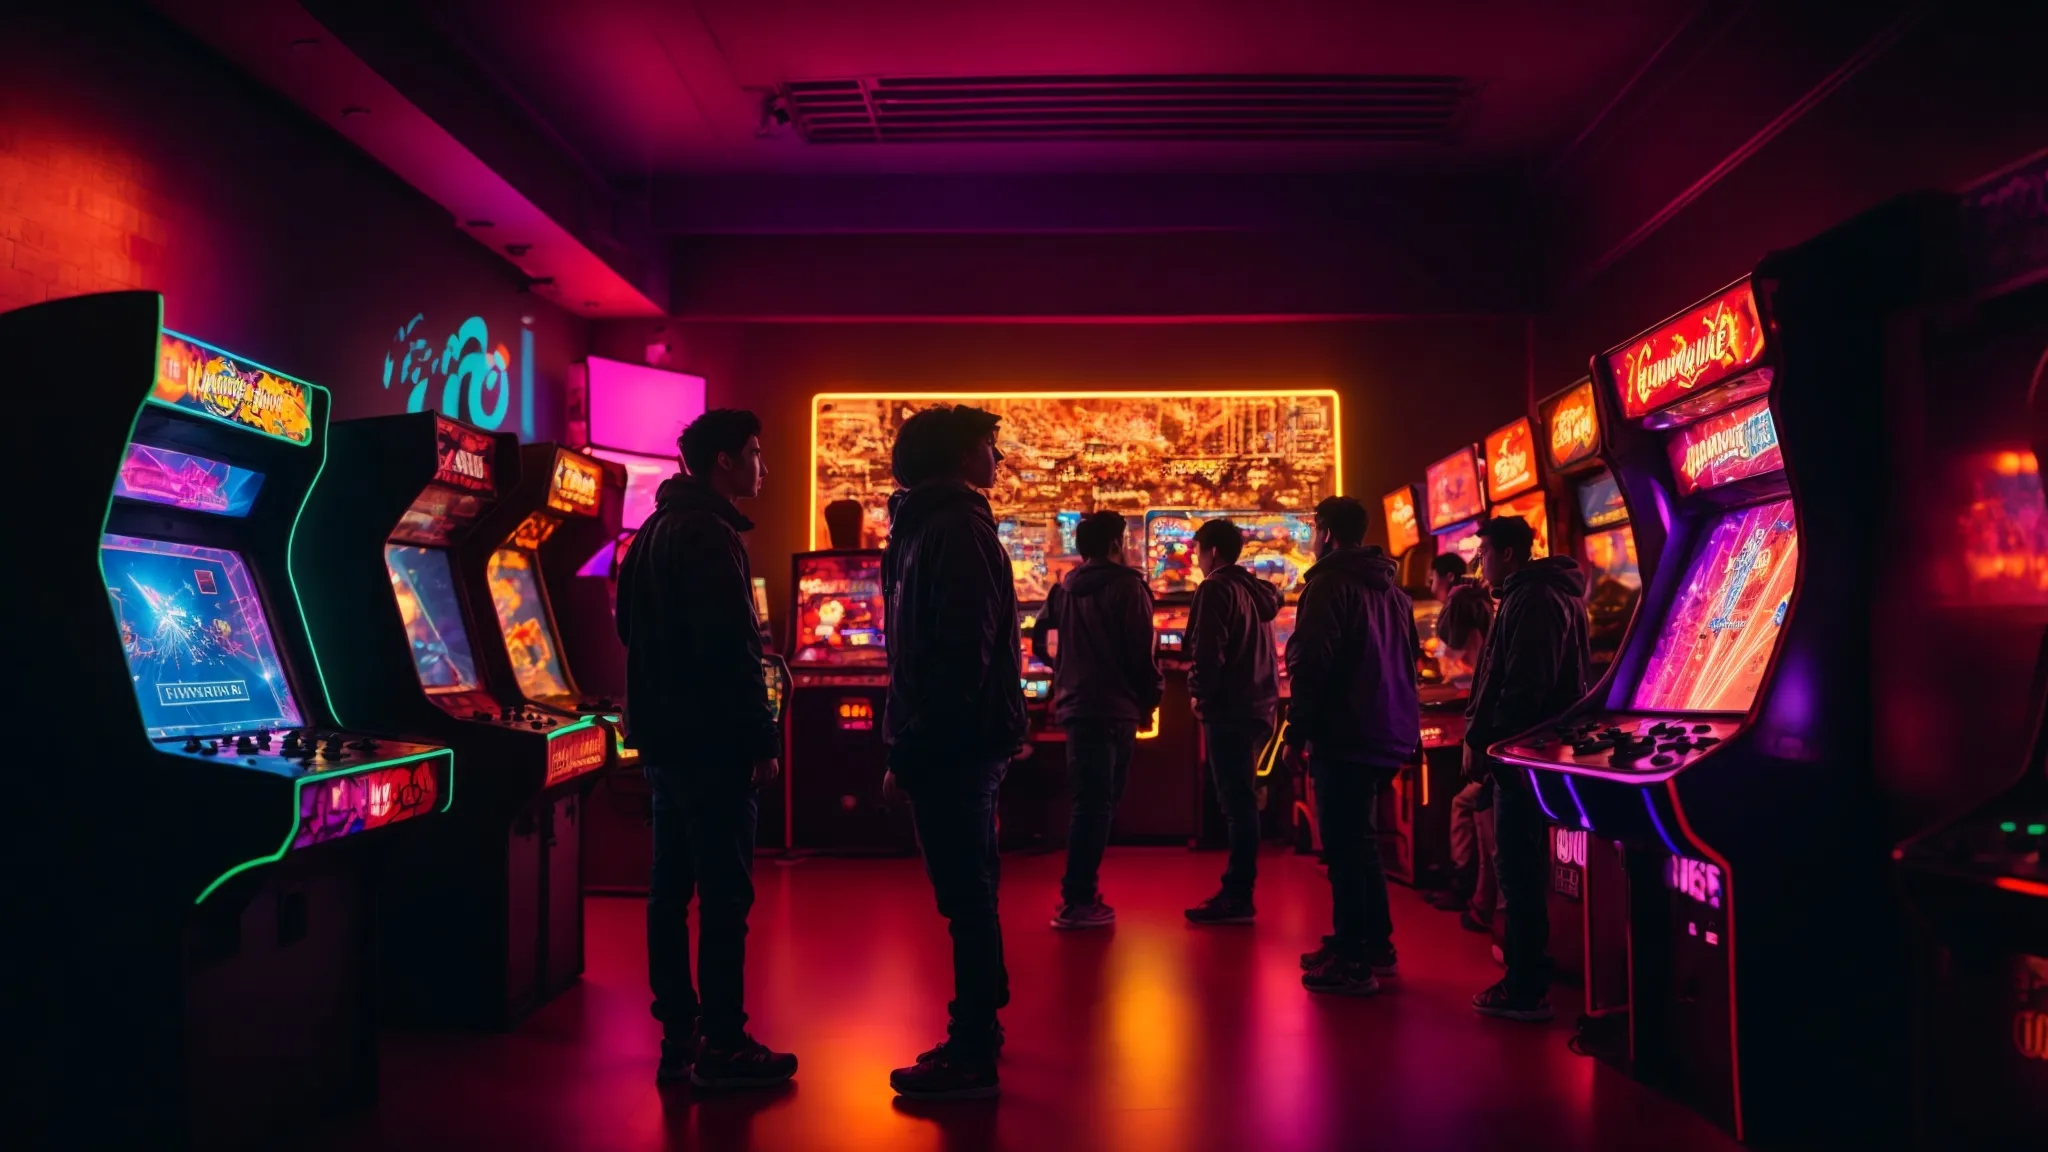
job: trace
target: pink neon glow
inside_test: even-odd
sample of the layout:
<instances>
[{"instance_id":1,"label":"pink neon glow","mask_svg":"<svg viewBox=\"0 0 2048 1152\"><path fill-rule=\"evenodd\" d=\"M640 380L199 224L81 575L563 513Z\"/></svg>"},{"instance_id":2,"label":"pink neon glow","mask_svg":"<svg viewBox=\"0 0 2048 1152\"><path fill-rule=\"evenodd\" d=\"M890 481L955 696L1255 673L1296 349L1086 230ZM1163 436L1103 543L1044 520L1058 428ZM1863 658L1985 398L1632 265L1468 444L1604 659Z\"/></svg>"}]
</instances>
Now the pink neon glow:
<instances>
[{"instance_id":1,"label":"pink neon glow","mask_svg":"<svg viewBox=\"0 0 2048 1152\"><path fill-rule=\"evenodd\" d=\"M666 479L679 473L680 469L674 455L656 457L644 456L594 447L590 454L599 458L620 463L625 467L627 476L621 526L626 531L638 530L654 510L659 487Z\"/></svg>"},{"instance_id":2,"label":"pink neon glow","mask_svg":"<svg viewBox=\"0 0 2048 1152\"><path fill-rule=\"evenodd\" d=\"M588 405L591 445L650 456L675 456L677 438L685 426L706 410L706 383L703 377L671 372L592 356L588 361Z\"/></svg>"},{"instance_id":3,"label":"pink neon glow","mask_svg":"<svg viewBox=\"0 0 2048 1152\"><path fill-rule=\"evenodd\" d=\"M1729 511L1710 531L1697 550L1633 698L1631 708L1654 710L1743 712L1750 707L1775 648L1796 581L1798 536L1792 500Z\"/></svg>"},{"instance_id":4,"label":"pink neon glow","mask_svg":"<svg viewBox=\"0 0 2048 1152\"><path fill-rule=\"evenodd\" d=\"M204 457L138 443L130 443L116 478L114 495L187 509L231 516L247 516L264 479L261 474Z\"/></svg>"}]
</instances>

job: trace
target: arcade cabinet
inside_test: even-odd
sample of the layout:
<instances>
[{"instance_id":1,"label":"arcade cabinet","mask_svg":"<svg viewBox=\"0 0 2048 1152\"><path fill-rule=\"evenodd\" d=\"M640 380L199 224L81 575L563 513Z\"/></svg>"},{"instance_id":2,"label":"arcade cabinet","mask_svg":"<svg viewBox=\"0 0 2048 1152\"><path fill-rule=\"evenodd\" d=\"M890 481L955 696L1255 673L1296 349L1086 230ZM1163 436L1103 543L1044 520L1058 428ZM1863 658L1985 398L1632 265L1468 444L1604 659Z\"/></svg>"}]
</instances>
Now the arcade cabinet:
<instances>
[{"instance_id":1,"label":"arcade cabinet","mask_svg":"<svg viewBox=\"0 0 2048 1152\"><path fill-rule=\"evenodd\" d=\"M1902 317L1887 387L1887 401L1913 416L1895 427L1892 455L1909 484L1894 495L1925 547L1921 565L1899 565L1881 586L1880 617L1899 624L1880 633L1874 668L1888 706L1876 714L1879 775L1896 798L1895 823L1926 813L1937 821L1894 852L1912 912L1916 1145L1928 1148L2041 1146L2048 1141L2048 764L2043 712L2048 683L2048 516L2038 462L2048 450L2048 270L2041 221L2008 211L2013 188L2038 188L2048 176L2048 160L1996 175L1961 197L1956 224L1965 283L1953 298Z\"/></svg>"},{"instance_id":2,"label":"arcade cabinet","mask_svg":"<svg viewBox=\"0 0 2048 1152\"><path fill-rule=\"evenodd\" d=\"M881 791L889 760L881 729L889 684L880 549L853 549L798 553L792 559L790 633L787 658L791 674L785 766L785 842L791 851L905 856L916 851L908 804L886 802Z\"/></svg>"},{"instance_id":3,"label":"arcade cabinet","mask_svg":"<svg viewBox=\"0 0 2048 1152\"><path fill-rule=\"evenodd\" d=\"M1906 200L1766 260L1755 273L1596 359L1593 369L1609 458L1630 512L1646 577L1643 611L1595 691L1557 723L1493 746L1504 771L1525 771L1551 821L1625 844L1628 1007L1582 1026L1581 1044L1643 1080L1664 1087L1742 1139L1869 1139L1898 1125L1886 1079L1897 1053L1892 930L1866 736L1870 569L1889 548L1870 510L1883 474L1879 396L1883 318L1917 291L1926 241L1925 205ZM1860 941L1852 962L1834 963L1846 941Z\"/></svg>"},{"instance_id":4,"label":"arcade cabinet","mask_svg":"<svg viewBox=\"0 0 2048 1152\"><path fill-rule=\"evenodd\" d=\"M52 1095L92 1083L96 1100L52 1115L52 1143L120 1146L272 1147L326 1116L374 1101L377 1085L370 927L383 855L409 837L393 828L445 811L453 794L450 751L344 727L323 694L289 573L307 496L328 450L327 391L159 327L161 297L139 291L54 301L0 316L0 337L32 378L90 385L98 401L74 406L67 465L83 522L67 532L77 579L45 582L34 610L66 622L80 674L63 680L67 691L85 690L97 717L90 737L64 753L91 787L62 851L70 857L65 909L36 947L53 965L33 987L53 1032L26 1053ZM118 1109L103 1100L108 1044L140 1075L123 1078ZM40 792L38 823L64 821L61 784ZM422 879L401 866L390 877L399 888Z\"/></svg>"},{"instance_id":5,"label":"arcade cabinet","mask_svg":"<svg viewBox=\"0 0 2048 1152\"><path fill-rule=\"evenodd\" d=\"M422 878L393 894L383 905L384 963L409 980L391 987L390 1006L401 1019L420 1024L506 1028L578 980L583 963L578 807L592 775L612 762L613 731L595 716L575 716L531 703L571 688L557 661L536 657L523 678L511 674L514 658L488 649L498 633L488 578L505 538L482 525L508 492L523 491L521 450L511 433L490 433L433 412L346 421L335 427L327 468L309 503L309 520L322 526L295 551L293 571L310 620L326 683L342 713L393 731L431 735L465 758L463 803L442 828L406 847ZM525 586L514 633L544 658L559 652L536 580ZM590 472L588 495L602 480Z\"/></svg>"},{"instance_id":6,"label":"arcade cabinet","mask_svg":"<svg viewBox=\"0 0 2048 1152\"><path fill-rule=\"evenodd\" d=\"M1143 547L1146 580L1154 599L1153 625L1155 649L1162 673L1162 698L1152 726L1141 730L1132 757L1125 791L1112 828L1112 844L1188 846L1197 835L1205 781L1199 730L1188 691L1188 626L1193 590L1200 577L1194 562L1192 536L1202 521L1225 513L1149 510L1144 514Z\"/></svg>"}]
</instances>

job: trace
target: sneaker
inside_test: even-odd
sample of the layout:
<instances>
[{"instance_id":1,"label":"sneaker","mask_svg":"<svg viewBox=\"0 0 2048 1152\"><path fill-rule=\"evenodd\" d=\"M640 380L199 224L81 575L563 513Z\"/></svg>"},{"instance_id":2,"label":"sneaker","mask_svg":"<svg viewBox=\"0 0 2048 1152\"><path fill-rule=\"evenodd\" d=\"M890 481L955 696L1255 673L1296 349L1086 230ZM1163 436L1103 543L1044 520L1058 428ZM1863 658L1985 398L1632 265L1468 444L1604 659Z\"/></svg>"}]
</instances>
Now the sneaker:
<instances>
[{"instance_id":1,"label":"sneaker","mask_svg":"<svg viewBox=\"0 0 2048 1152\"><path fill-rule=\"evenodd\" d=\"M948 1052L952 1041L950 1037L933 1048L919 1054L916 1059L920 1064L936 1059ZM993 1048L998 1057L1006 1044L1006 1033L1001 1023L996 1024Z\"/></svg>"},{"instance_id":2,"label":"sneaker","mask_svg":"<svg viewBox=\"0 0 2048 1152\"><path fill-rule=\"evenodd\" d=\"M1553 1011L1546 995L1518 996L1510 991L1506 981L1502 980L1472 998L1474 1010L1485 1016L1535 1023L1547 1022L1553 1020Z\"/></svg>"},{"instance_id":3,"label":"sneaker","mask_svg":"<svg viewBox=\"0 0 2048 1152\"><path fill-rule=\"evenodd\" d=\"M1319 948L1315 951L1300 954L1300 966L1303 971L1311 971L1326 964L1336 957L1335 936L1325 935Z\"/></svg>"},{"instance_id":4,"label":"sneaker","mask_svg":"<svg viewBox=\"0 0 2048 1152\"><path fill-rule=\"evenodd\" d=\"M681 1082L690 1078L697 1049L700 1041L698 1037L693 1034L685 1038L674 1040L663 1038L661 1049L661 1058L656 1077L656 1085L667 1085Z\"/></svg>"},{"instance_id":5,"label":"sneaker","mask_svg":"<svg viewBox=\"0 0 2048 1152\"><path fill-rule=\"evenodd\" d=\"M797 1070L798 1062L794 1054L774 1052L742 1032L739 1043L729 1048L717 1047L706 1040L700 1048L690 1075L691 1081L696 1087L714 1089L754 1088L775 1086L790 1080Z\"/></svg>"},{"instance_id":6,"label":"sneaker","mask_svg":"<svg viewBox=\"0 0 2048 1152\"><path fill-rule=\"evenodd\" d=\"M1050 923L1053 929L1081 929L1111 927L1116 923L1115 909L1097 900L1086 904L1064 904L1059 907Z\"/></svg>"},{"instance_id":7,"label":"sneaker","mask_svg":"<svg viewBox=\"0 0 2048 1152\"><path fill-rule=\"evenodd\" d=\"M1460 927L1468 932L1481 933L1491 933L1491 925L1475 917L1467 908L1460 912Z\"/></svg>"},{"instance_id":8,"label":"sneaker","mask_svg":"<svg viewBox=\"0 0 2048 1152\"><path fill-rule=\"evenodd\" d=\"M1378 992L1381 986L1369 966L1362 962L1346 960L1333 956L1328 962L1303 975L1302 984L1309 992L1354 996L1368 996Z\"/></svg>"},{"instance_id":9,"label":"sneaker","mask_svg":"<svg viewBox=\"0 0 2048 1152\"><path fill-rule=\"evenodd\" d=\"M1382 952L1367 952L1366 963L1375 976L1392 976L1397 974L1397 953L1390 945Z\"/></svg>"},{"instance_id":10,"label":"sneaker","mask_svg":"<svg viewBox=\"0 0 2048 1152\"><path fill-rule=\"evenodd\" d=\"M911 1100L938 1101L988 1099L1000 1094L999 1078L993 1058L977 1059L962 1057L949 1042L940 1045L913 1066L892 1070L889 1083L899 1096Z\"/></svg>"},{"instance_id":11,"label":"sneaker","mask_svg":"<svg viewBox=\"0 0 2048 1152\"><path fill-rule=\"evenodd\" d=\"M1185 910L1184 915L1189 922L1199 925L1246 924L1253 922L1257 911L1249 899L1219 893L1202 904Z\"/></svg>"}]
</instances>

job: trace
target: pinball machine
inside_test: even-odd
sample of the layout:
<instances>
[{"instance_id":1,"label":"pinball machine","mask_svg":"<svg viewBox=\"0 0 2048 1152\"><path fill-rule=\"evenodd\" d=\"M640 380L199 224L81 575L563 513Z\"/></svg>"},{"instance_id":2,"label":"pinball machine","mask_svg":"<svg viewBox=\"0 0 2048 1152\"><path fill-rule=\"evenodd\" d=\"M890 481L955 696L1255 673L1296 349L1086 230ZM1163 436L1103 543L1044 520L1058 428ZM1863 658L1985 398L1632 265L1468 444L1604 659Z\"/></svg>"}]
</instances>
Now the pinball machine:
<instances>
[{"instance_id":1,"label":"pinball machine","mask_svg":"<svg viewBox=\"0 0 2048 1152\"><path fill-rule=\"evenodd\" d=\"M39 788L35 835L51 834L48 860L64 860L63 899L37 931L17 923L37 952L28 1062L16 1082L34 1093L9 1130L30 1144L271 1146L336 1113L373 1102L377 1089L372 916L381 892L422 879L387 858L414 833L444 822L453 787L452 752L344 722L326 696L293 587L294 552L321 522L304 511L328 448L330 397L324 389L160 327L162 297L136 291L51 301L0 316L0 342L34 380L88 388L105 402L81 406L40 480L78 500L39 535L36 614L64 623L66 644L46 648L45 682L86 694L94 730L62 753L83 788L73 823L62 784ZM142 1076L127 1078L118 1109L103 1105L109 1036Z\"/></svg>"},{"instance_id":2,"label":"pinball machine","mask_svg":"<svg viewBox=\"0 0 2048 1152\"><path fill-rule=\"evenodd\" d=\"M1927 244L1926 207L1906 199L1762 261L1755 273L1594 359L1605 452L1630 512L1645 580L1643 606L1613 662L1584 702L1554 723L1492 746L1501 771L1523 773L1551 822L1622 845L1628 999L1600 1018L1580 1022L1582 1047L1677 1096L1742 1139L1854 1139L1897 1130L1886 1080L1897 1058L1893 926L1867 732L1871 571L1881 536L1874 493L1884 476L1880 392L1885 316L1921 290ZM1856 940L1853 963L1830 959Z\"/></svg>"},{"instance_id":3,"label":"pinball machine","mask_svg":"<svg viewBox=\"0 0 2048 1152\"><path fill-rule=\"evenodd\" d=\"M885 855L914 854L916 847L908 804L882 796L888 758L882 726L889 684L881 550L849 549L798 553L792 559L790 630L786 656L792 678L787 712L784 804L786 845L790 851Z\"/></svg>"}]
</instances>

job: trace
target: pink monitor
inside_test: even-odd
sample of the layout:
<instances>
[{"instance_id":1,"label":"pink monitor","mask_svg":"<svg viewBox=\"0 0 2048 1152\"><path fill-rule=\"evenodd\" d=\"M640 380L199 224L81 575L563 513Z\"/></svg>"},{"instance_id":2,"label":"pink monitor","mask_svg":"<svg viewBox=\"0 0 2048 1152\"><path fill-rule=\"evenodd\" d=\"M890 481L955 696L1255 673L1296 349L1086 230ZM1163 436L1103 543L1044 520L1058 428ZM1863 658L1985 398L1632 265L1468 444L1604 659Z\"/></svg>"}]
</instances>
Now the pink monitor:
<instances>
[{"instance_id":1,"label":"pink monitor","mask_svg":"<svg viewBox=\"0 0 2048 1152\"><path fill-rule=\"evenodd\" d=\"M620 463L625 467L627 479L622 514L621 528L629 532L639 529L654 509L659 488L664 481L681 471L673 451L668 456L644 456L602 448L593 448L590 453L597 458Z\"/></svg>"},{"instance_id":2,"label":"pink monitor","mask_svg":"<svg viewBox=\"0 0 2048 1152\"><path fill-rule=\"evenodd\" d=\"M1787 499L1730 511L1708 531L1695 550L1630 704L1642 710L1744 712L1750 708L1774 653L1797 579L1798 535L1793 501Z\"/></svg>"},{"instance_id":3,"label":"pink monitor","mask_svg":"<svg viewBox=\"0 0 2048 1152\"><path fill-rule=\"evenodd\" d=\"M684 427L706 410L706 383L704 378L591 356L586 365L589 440L592 445L647 456L675 456L677 439Z\"/></svg>"}]
</instances>

